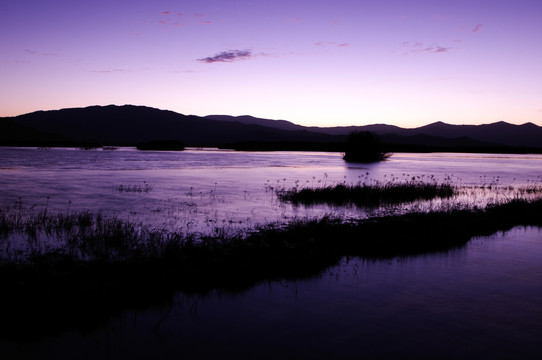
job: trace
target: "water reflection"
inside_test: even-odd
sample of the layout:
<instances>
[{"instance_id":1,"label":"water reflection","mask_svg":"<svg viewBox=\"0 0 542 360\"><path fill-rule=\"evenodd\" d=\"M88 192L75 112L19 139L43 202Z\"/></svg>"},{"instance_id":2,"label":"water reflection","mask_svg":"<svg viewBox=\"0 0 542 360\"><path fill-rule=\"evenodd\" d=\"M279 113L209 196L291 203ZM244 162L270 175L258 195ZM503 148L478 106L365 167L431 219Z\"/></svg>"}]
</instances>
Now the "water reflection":
<instances>
[{"instance_id":1,"label":"water reflection","mask_svg":"<svg viewBox=\"0 0 542 360\"><path fill-rule=\"evenodd\" d=\"M315 278L300 280L265 282L241 293L213 291L204 295L178 294L171 304L142 311L126 311L102 329L83 334L74 332L17 347L12 344L4 347L9 353L22 357L31 355L76 356L82 352L89 358L132 358L165 357L214 358L218 357L259 358L295 357L306 358L492 358L538 358L542 353L539 342L542 337L542 228L518 227L507 232L474 239L463 248L444 253L384 260L344 259Z\"/></svg>"},{"instance_id":2,"label":"water reflection","mask_svg":"<svg viewBox=\"0 0 542 360\"><path fill-rule=\"evenodd\" d=\"M20 201L26 206L39 210L47 206L49 210L61 211L76 210L101 210L108 214L170 230L176 230L212 233L218 227L227 227L232 230L296 218L320 216L329 213L350 217L363 217L367 212L356 208L339 208L330 206L298 207L278 201L271 188L310 187L328 185L344 182L354 184L362 181L398 181L411 178L441 182L448 181L456 185L471 187L490 184L516 187L541 182L542 155L500 156L490 154L396 154L388 161L375 164L346 164L337 153L284 152L258 153L192 149L181 152L140 152L125 147L115 151L85 151L74 149L50 149L46 151L22 148L0 148L0 205ZM450 204L470 202L481 207L489 198L493 201L507 197L510 193L486 192L477 190L453 200ZM402 211L432 209L441 205L439 201L410 204ZM149 185L152 190L145 192L118 191L119 188L136 188Z\"/></svg>"}]
</instances>

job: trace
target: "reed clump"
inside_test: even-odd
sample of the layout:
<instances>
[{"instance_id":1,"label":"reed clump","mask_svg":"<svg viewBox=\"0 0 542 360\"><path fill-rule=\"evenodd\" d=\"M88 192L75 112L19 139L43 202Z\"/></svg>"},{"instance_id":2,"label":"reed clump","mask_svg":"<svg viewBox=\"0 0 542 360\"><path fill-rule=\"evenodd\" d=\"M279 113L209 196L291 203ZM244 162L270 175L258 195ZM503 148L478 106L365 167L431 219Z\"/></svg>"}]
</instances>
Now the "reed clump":
<instances>
[{"instance_id":1,"label":"reed clump","mask_svg":"<svg viewBox=\"0 0 542 360\"><path fill-rule=\"evenodd\" d=\"M121 193L147 193L153 190L154 186L145 181L144 180L142 184L122 184L114 186L113 185L113 190L118 192Z\"/></svg>"},{"instance_id":2,"label":"reed clump","mask_svg":"<svg viewBox=\"0 0 542 360\"><path fill-rule=\"evenodd\" d=\"M448 183L441 184L430 182L411 181L409 182L396 182L365 184L339 184L322 187L310 188L300 188L296 187L286 190L281 190L276 193L281 200L290 202L297 205L300 204L304 205L329 204L338 206L347 205L355 205L361 207L372 208L384 205L391 205L412 202L420 200L429 200L437 198L449 198L453 196L457 193L456 188L452 185Z\"/></svg>"}]
</instances>

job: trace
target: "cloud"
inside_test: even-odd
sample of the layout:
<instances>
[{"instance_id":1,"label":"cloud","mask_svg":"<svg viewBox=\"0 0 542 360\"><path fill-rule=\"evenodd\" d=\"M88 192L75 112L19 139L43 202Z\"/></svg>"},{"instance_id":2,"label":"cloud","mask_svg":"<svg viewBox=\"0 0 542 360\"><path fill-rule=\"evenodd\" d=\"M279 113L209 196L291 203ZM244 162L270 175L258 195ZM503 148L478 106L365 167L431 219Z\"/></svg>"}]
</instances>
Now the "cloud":
<instances>
[{"instance_id":1,"label":"cloud","mask_svg":"<svg viewBox=\"0 0 542 360\"><path fill-rule=\"evenodd\" d=\"M303 20L299 18L290 18L286 19L282 22L289 24L298 24L303 22Z\"/></svg>"},{"instance_id":2,"label":"cloud","mask_svg":"<svg viewBox=\"0 0 542 360\"><path fill-rule=\"evenodd\" d=\"M213 56L202 58L196 60L205 63L226 62L231 62L241 60L245 60L251 58L253 55L250 50L229 50L217 54Z\"/></svg>"},{"instance_id":3,"label":"cloud","mask_svg":"<svg viewBox=\"0 0 542 360\"><path fill-rule=\"evenodd\" d=\"M159 13L163 15L169 15L173 13L170 11L163 11Z\"/></svg>"},{"instance_id":4,"label":"cloud","mask_svg":"<svg viewBox=\"0 0 542 360\"><path fill-rule=\"evenodd\" d=\"M425 50L434 53L438 53L447 52L452 48L439 46L433 46L435 47L430 47Z\"/></svg>"},{"instance_id":5,"label":"cloud","mask_svg":"<svg viewBox=\"0 0 542 360\"><path fill-rule=\"evenodd\" d=\"M48 52L40 52L33 50L28 49L24 49L24 53L30 55L50 56L59 56L59 54L58 53Z\"/></svg>"},{"instance_id":6,"label":"cloud","mask_svg":"<svg viewBox=\"0 0 542 360\"><path fill-rule=\"evenodd\" d=\"M483 24L478 24L470 31L474 33L481 31L481 30L483 26Z\"/></svg>"},{"instance_id":7,"label":"cloud","mask_svg":"<svg viewBox=\"0 0 542 360\"><path fill-rule=\"evenodd\" d=\"M453 48L432 44L426 45L425 43L416 41L417 42L407 42L402 43L401 45L406 51L403 53L404 55L420 53L443 53L448 52Z\"/></svg>"},{"instance_id":8,"label":"cloud","mask_svg":"<svg viewBox=\"0 0 542 360\"><path fill-rule=\"evenodd\" d=\"M313 44L316 46L325 47L329 46L342 47L346 47L350 46L350 43L346 43L328 42L320 41Z\"/></svg>"},{"instance_id":9,"label":"cloud","mask_svg":"<svg viewBox=\"0 0 542 360\"><path fill-rule=\"evenodd\" d=\"M115 68L117 69L100 70L89 70L90 72L97 73L114 73L127 72L127 70L123 69Z\"/></svg>"}]
</instances>

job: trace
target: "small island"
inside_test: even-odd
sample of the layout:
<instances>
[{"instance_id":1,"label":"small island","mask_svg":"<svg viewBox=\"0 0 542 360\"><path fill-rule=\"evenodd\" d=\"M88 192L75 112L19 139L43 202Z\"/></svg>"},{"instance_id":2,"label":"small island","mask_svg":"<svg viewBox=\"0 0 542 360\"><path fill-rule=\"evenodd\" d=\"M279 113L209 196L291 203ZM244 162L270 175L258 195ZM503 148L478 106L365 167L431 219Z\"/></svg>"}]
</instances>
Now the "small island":
<instances>
[{"instance_id":1,"label":"small island","mask_svg":"<svg viewBox=\"0 0 542 360\"><path fill-rule=\"evenodd\" d=\"M368 163L381 161L385 160L391 156L391 154L382 150L383 148L379 138L373 133L366 131L359 131L357 132L351 132L348 136L345 143L345 152L343 158L346 162Z\"/></svg>"}]
</instances>

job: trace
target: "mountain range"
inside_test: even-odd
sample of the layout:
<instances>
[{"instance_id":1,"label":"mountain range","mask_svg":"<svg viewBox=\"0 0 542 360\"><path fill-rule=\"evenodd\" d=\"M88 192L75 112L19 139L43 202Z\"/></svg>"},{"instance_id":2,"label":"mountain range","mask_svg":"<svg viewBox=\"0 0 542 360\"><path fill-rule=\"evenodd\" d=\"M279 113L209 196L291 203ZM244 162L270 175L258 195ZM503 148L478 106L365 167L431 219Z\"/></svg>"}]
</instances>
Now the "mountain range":
<instances>
[{"instance_id":1,"label":"mountain range","mask_svg":"<svg viewBox=\"0 0 542 360\"><path fill-rule=\"evenodd\" d=\"M466 148L483 149L506 147L530 149L535 148L542 150L542 127L530 123L515 125L503 122L481 125L454 125L438 122L416 128L405 128L382 124L340 127L306 127L283 120L274 120L245 116L211 115L203 117L192 115L185 115L171 111L142 106L126 105L122 106L110 105L34 112L13 117L0 117L0 145L9 146L70 146L74 144L91 144L129 146L144 141L173 139L182 141L188 146L214 146L245 143L281 143L342 144L347 135L353 131L370 131L380 136L381 140L395 150L407 149L445 150Z\"/></svg>"}]
</instances>

